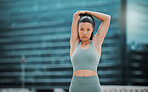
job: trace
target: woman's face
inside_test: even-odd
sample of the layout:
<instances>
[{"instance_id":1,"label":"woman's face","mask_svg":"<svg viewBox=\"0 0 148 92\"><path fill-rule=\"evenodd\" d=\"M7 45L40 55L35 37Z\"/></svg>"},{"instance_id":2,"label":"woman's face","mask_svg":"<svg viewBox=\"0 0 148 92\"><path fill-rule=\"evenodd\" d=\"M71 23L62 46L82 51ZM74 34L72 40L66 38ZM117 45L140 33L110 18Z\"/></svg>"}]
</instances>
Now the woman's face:
<instances>
[{"instance_id":1,"label":"woman's face","mask_svg":"<svg viewBox=\"0 0 148 92\"><path fill-rule=\"evenodd\" d=\"M79 35L80 39L84 41L89 40L94 29L91 23L87 22L81 22L79 25L78 29L79 33Z\"/></svg>"}]
</instances>

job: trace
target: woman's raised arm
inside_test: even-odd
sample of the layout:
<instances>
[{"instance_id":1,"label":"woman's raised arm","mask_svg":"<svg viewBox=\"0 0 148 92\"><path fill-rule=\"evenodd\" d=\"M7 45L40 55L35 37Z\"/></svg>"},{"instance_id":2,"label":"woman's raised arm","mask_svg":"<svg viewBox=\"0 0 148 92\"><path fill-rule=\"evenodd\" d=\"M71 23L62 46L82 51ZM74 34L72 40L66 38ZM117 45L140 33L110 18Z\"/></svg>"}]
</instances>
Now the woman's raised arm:
<instances>
[{"instance_id":1,"label":"woman's raised arm","mask_svg":"<svg viewBox=\"0 0 148 92\"><path fill-rule=\"evenodd\" d=\"M71 29L71 33L70 44L71 48L74 44L75 46L76 41L79 41L80 40L78 34L78 23L80 18L79 14L81 13L78 11L73 15L73 19Z\"/></svg>"},{"instance_id":2,"label":"woman's raised arm","mask_svg":"<svg viewBox=\"0 0 148 92\"><path fill-rule=\"evenodd\" d=\"M95 43L100 46L100 44L101 46L103 42L106 35L107 34L110 23L111 17L110 15L105 14L98 12L91 11L87 11L88 13L89 14L93 16L102 21L101 25L99 26L98 31L95 35L92 40L94 40Z\"/></svg>"}]
</instances>

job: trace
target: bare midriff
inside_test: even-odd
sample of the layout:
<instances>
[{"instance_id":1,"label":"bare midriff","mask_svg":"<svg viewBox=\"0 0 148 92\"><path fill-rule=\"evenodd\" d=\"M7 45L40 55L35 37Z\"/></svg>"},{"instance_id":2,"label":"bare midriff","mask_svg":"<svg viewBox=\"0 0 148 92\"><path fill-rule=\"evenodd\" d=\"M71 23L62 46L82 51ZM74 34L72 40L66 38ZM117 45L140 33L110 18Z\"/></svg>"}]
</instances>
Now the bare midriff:
<instances>
[{"instance_id":1,"label":"bare midriff","mask_svg":"<svg viewBox=\"0 0 148 92\"><path fill-rule=\"evenodd\" d=\"M92 70L76 70L76 72L75 70L73 74L76 76L84 76L82 77L89 76L93 76L97 75L97 72Z\"/></svg>"}]
</instances>

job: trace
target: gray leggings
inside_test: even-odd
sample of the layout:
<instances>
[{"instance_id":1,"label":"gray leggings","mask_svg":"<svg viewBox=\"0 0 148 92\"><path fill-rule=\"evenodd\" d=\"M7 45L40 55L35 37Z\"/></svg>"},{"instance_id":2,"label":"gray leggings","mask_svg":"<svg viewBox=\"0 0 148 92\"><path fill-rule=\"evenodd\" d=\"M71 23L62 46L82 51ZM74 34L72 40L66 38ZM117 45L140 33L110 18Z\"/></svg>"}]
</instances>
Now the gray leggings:
<instances>
[{"instance_id":1,"label":"gray leggings","mask_svg":"<svg viewBox=\"0 0 148 92\"><path fill-rule=\"evenodd\" d=\"M97 75L93 76L85 76L85 77L73 75L70 85L69 90L69 92L101 92L101 90L99 78Z\"/></svg>"}]
</instances>

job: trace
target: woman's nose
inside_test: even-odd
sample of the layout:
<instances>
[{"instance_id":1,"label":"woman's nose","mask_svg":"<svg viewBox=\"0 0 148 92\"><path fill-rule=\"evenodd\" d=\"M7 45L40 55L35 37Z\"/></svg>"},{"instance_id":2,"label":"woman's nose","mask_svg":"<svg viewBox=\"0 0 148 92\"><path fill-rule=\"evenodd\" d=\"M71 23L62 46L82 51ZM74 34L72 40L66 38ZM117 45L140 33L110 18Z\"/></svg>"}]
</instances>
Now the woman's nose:
<instances>
[{"instance_id":1,"label":"woman's nose","mask_svg":"<svg viewBox=\"0 0 148 92\"><path fill-rule=\"evenodd\" d=\"M87 31L84 31L84 34L87 34Z\"/></svg>"}]
</instances>

